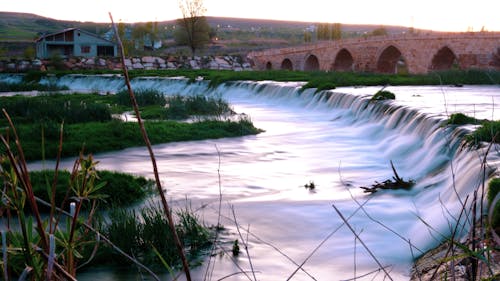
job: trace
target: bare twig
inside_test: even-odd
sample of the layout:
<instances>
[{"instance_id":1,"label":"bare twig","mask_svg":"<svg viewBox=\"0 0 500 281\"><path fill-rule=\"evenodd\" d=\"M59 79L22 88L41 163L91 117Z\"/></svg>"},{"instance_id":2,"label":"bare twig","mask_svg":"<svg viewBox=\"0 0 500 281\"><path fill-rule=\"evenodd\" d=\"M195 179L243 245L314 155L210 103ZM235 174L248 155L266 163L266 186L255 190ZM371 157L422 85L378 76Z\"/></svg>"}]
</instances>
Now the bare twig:
<instances>
[{"instance_id":1,"label":"bare twig","mask_svg":"<svg viewBox=\"0 0 500 281\"><path fill-rule=\"evenodd\" d=\"M109 13L112 24L120 49L121 53L122 67L127 87L137 120L139 126L145 143L149 153L153 167L156 184L158 192L161 198L162 205L170 227L179 255L180 256L187 281L191 281L191 278L189 266L182 244L175 229L175 225L163 188L162 188L155 157L152 148L152 146L142 120L140 113L138 104L131 86L127 68L125 62L125 56L122 43L111 13Z\"/></svg>"},{"instance_id":2,"label":"bare twig","mask_svg":"<svg viewBox=\"0 0 500 281\"><path fill-rule=\"evenodd\" d=\"M287 279L287 281L291 280L292 277L297 273L299 269L304 270L303 267L307 262L316 252L316 251L320 249L324 243L325 243L339 230L343 227L344 223L342 223L335 229L326 236L315 248L298 267ZM362 209L362 205L363 207L372 197L370 197L351 214L347 219L348 220L352 218L358 211ZM317 280L315 278L309 275L313 280Z\"/></svg>"},{"instance_id":3,"label":"bare twig","mask_svg":"<svg viewBox=\"0 0 500 281\"><path fill-rule=\"evenodd\" d=\"M249 263L254 280L257 281L254 270L252 262L251 257L248 250L248 241L245 241L242 234L240 230L239 224L237 222L235 211L233 206L231 206L232 213L233 217L238 233L243 244L246 252ZM249 225L248 228L247 232L249 232Z\"/></svg>"},{"instance_id":4,"label":"bare twig","mask_svg":"<svg viewBox=\"0 0 500 281\"><path fill-rule=\"evenodd\" d=\"M218 181L219 194L218 211L217 222L215 234L213 241L213 242L208 261L207 270L206 269L204 280L211 280L211 277L214 269L215 263L211 264L212 257L212 253L214 252L218 238L219 231L221 218L222 196L222 191L221 176L220 172L221 162L221 154L216 144L215 146L218 156L218 169L217 167Z\"/></svg>"},{"instance_id":5,"label":"bare twig","mask_svg":"<svg viewBox=\"0 0 500 281\"><path fill-rule=\"evenodd\" d=\"M336 204L332 204L332 206L335 210L339 216L344 222L346 226L350 229L353 234L359 241L374 260L383 271L384 272L386 277L387 277L391 280L393 280L385 268L378 260L376 257L367 246L364 242L358 235L340 211L335 205Z\"/></svg>"}]
</instances>

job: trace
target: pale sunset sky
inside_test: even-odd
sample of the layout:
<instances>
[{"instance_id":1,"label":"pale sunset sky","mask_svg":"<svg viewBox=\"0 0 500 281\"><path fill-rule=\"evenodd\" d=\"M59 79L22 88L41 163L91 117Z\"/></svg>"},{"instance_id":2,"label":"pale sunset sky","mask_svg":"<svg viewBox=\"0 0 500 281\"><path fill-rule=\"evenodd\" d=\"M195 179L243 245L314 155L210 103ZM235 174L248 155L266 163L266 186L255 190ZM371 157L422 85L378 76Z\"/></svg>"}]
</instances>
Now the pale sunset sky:
<instances>
[{"instance_id":1,"label":"pale sunset sky","mask_svg":"<svg viewBox=\"0 0 500 281\"><path fill-rule=\"evenodd\" d=\"M500 31L500 0L476 0L472 1L452 0L311 0L304 1L298 0L204 0L204 5L206 9L206 16L212 16L285 20L312 22L337 22L348 24L396 25L441 31L465 31L470 27L475 31L479 31L484 26L487 31ZM131 22L172 20L181 17L177 0L143 0L135 1L113 0L1 0L1 11L34 13L39 15L62 20L109 22L108 12L112 13L115 21Z\"/></svg>"}]
</instances>

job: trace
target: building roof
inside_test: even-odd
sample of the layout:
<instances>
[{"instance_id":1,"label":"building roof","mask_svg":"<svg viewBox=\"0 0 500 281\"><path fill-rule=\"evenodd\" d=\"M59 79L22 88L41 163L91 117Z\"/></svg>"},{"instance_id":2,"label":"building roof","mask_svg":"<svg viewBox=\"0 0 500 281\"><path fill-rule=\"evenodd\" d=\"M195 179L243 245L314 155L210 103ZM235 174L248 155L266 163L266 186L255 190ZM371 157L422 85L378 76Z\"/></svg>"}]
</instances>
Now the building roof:
<instances>
[{"instance_id":1,"label":"building roof","mask_svg":"<svg viewBox=\"0 0 500 281\"><path fill-rule=\"evenodd\" d=\"M84 33L90 36L97 38L101 40L107 41L110 43L114 44L116 43L112 41L105 38L101 37L96 34L83 30L79 28L67 28L60 31L48 34L45 34L39 37L36 41L37 42L41 41L47 37L56 35L70 31L78 31L82 33Z\"/></svg>"}]
</instances>

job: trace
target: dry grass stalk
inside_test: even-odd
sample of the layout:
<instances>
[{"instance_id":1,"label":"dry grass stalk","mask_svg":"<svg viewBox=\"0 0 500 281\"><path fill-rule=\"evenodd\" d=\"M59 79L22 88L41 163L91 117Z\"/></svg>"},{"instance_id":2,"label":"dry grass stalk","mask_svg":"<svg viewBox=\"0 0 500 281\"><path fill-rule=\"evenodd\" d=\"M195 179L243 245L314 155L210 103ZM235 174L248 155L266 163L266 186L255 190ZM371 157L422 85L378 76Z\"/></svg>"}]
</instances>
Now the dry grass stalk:
<instances>
[{"instance_id":1,"label":"dry grass stalk","mask_svg":"<svg viewBox=\"0 0 500 281\"><path fill-rule=\"evenodd\" d=\"M127 68L125 62L125 56L122 42L115 24L111 12L109 14L112 24L120 49L122 63L122 67L128 91L141 132L149 153L153 167L156 185L159 193L164 211L168 219L169 225L177 248L180 256L187 281L191 281L189 265L182 245L175 229L175 225L172 214L162 187L154 154L150 140L144 126L140 113L137 101L131 86Z\"/></svg>"}]
</instances>

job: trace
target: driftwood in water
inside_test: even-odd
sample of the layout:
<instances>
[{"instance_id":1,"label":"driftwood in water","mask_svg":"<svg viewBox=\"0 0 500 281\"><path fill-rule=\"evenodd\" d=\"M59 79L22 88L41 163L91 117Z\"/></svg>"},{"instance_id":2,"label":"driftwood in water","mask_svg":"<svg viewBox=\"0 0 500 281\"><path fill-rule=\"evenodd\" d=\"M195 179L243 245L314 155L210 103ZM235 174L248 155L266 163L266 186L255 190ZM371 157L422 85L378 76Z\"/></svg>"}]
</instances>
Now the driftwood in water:
<instances>
[{"instance_id":1,"label":"driftwood in water","mask_svg":"<svg viewBox=\"0 0 500 281\"><path fill-rule=\"evenodd\" d=\"M415 181L413 180L406 181L401 178L398 174L396 170L392 161L393 160L390 161L392 169L394 173L393 180L389 179L381 183L376 181L375 182L371 187L360 187L362 190L363 188L365 193L374 193L378 191L380 189L404 189L409 190L415 183Z\"/></svg>"}]
</instances>

